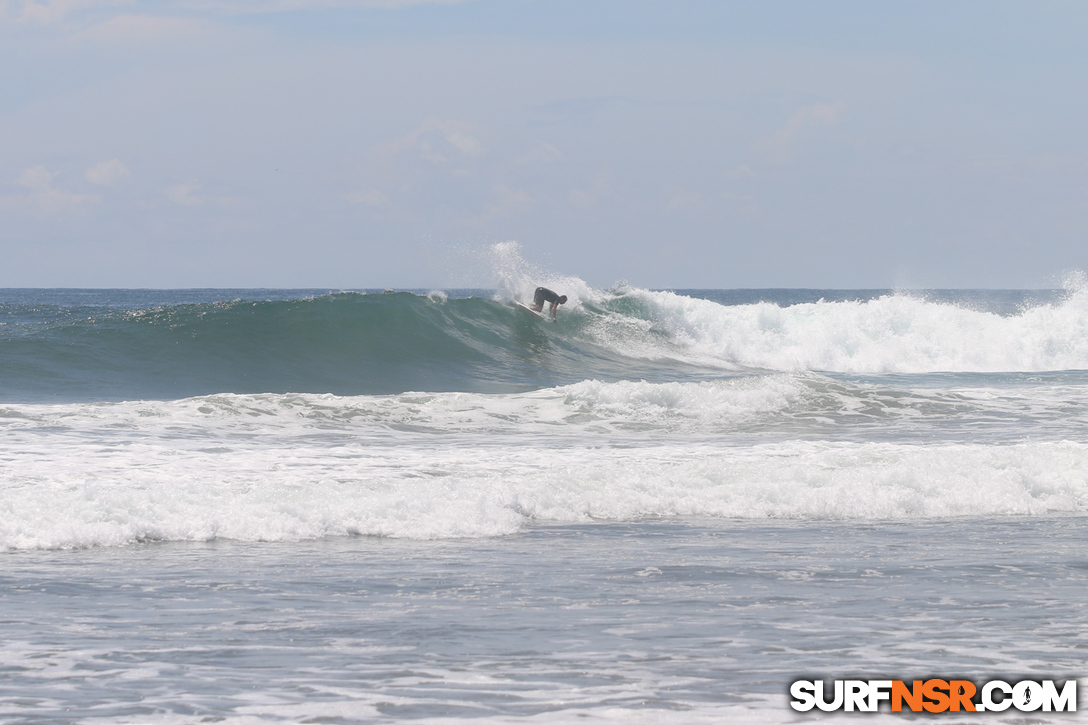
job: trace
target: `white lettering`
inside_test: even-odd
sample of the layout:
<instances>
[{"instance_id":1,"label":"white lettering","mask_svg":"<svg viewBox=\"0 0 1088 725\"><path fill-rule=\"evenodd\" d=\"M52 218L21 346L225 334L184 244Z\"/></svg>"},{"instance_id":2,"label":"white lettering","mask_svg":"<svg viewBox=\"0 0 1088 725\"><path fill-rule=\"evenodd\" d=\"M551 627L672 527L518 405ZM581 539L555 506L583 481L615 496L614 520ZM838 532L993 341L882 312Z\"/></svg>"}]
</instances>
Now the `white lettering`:
<instances>
[{"instance_id":1,"label":"white lettering","mask_svg":"<svg viewBox=\"0 0 1088 725\"><path fill-rule=\"evenodd\" d=\"M1056 688L1055 681L1047 680L1042 681L1043 699L1043 710L1049 712L1053 706L1054 711L1062 711L1075 712L1077 708L1077 683L1075 679L1066 680L1060 695Z\"/></svg>"},{"instance_id":2,"label":"white lettering","mask_svg":"<svg viewBox=\"0 0 1088 725\"><path fill-rule=\"evenodd\" d=\"M844 697L843 688L843 682L840 680L834 680L834 700L830 703L826 702L824 696L824 680L816 680L816 705L820 710L828 712L836 710L842 706Z\"/></svg>"},{"instance_id":3,"label":"white lettering","mask_svg":"<svg viewBox=\"0 0 1088 725\"><path fill-rule=\"evenodd\" d=\"M867 682L863 680L847 680L845 683L845 711L852 712L855 708L859 711L865 712L871 710L868 706L869 686Z\"/></svg>"},{"instance_id":4,"label":"white lettering","mask_svg":"<svg viewBox=\"0 0 1088 725\"><path fill-rule=\"evenodd\" d=\"M815 690L816 690L815 684L811 681L798 680L792 684L790 689L790 693L793 699L790 704L793 709L802 712L806 712L812 709L816 704Z\"/></svg>"},{"instance_id":5,"label":"white lettering","mask_svg":"<svg viewBox=\"0 0 1088 725\"><path fill-rule=\"evenodd\" d=\"M1012 704L1012 698L1013 688L1006 682L998 680L987 682L983 687L981 693L981 705L977 708L984 711L1003 711L1009 708ZM993 692L998 689L1003 695L1002 700L994 702L993 697Z\"/></svg>"},{"instance_id":6,"label":"white lettering","mask_svg":"<svg viewBox=\"0 0 1088 725\"><path fill-rule=\"evenodd\" d=\"M1012 707L1021 712L1033 712L1039 710L1047 712L1077 712L1079 681L1075 678L1064 680L1059 690L1058 680L1023 680L1013 684L1000 680L985 681L980 690L978 700L973 706L977 712L1003 712ZM814 707L826 713L841 709L847 712L879 712L882 701L891 703L894 680L832 680L833 696L829 701L825 696L827 681L817 680L796 680L790 685L791 708L799 712L810 712ZM970 710L972 705L965 697L966 687L972 683L955 681L960 684L950 688L951 703Z\"/></svg>"},{"instance_id":7,"label":"white lettering","mask_svg":"<svg viewBox=\"0 0 1088 725\"><path fill-rule=\"evenodd\" d=\"M892 684L892 680L869 680L870 688L868 698L868 711L873 712L878 710L880 701L890 701Z\"/></svg>"}]
</instances>

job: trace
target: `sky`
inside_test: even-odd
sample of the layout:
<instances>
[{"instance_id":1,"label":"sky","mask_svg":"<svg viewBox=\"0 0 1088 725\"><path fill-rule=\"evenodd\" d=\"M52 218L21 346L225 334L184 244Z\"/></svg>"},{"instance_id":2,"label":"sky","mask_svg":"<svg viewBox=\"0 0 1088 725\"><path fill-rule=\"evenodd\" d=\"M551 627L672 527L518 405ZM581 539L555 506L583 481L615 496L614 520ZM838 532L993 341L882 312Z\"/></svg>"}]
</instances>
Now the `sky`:
<instances>
[{"instance_id":1,"label":"sky","mask_svg":"<svg viewBox=\"0 0 1088 725\"><path fill-rule=\"evenodd\" d=\"M494 284L489 245L516 240L527 261L605 289L618 283L655 288L1023 288L1054 287L1088 260L1088 2L756 0L416 0L0 0L0 287L474 287Z\"/></svg>"}]
</instances>

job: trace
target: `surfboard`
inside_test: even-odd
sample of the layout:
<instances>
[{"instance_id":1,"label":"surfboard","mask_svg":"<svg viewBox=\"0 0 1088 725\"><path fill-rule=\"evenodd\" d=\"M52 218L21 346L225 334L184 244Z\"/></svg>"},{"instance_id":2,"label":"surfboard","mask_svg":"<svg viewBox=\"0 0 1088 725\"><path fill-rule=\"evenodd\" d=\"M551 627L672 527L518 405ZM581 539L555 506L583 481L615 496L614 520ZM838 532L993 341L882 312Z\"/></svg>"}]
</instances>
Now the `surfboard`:
<instances>
[{"instance_id":1,"label":"surfboard","mask_svg":"<svg viewBox=\"0 0 1088 725\"><path fill-rule=\"evenodd\" d=\"M527 305L519 301L514 300L512 304L516 307L520 307L539 319L547 319L543 314L532 309Z\"/></svg>"}]
</instances>

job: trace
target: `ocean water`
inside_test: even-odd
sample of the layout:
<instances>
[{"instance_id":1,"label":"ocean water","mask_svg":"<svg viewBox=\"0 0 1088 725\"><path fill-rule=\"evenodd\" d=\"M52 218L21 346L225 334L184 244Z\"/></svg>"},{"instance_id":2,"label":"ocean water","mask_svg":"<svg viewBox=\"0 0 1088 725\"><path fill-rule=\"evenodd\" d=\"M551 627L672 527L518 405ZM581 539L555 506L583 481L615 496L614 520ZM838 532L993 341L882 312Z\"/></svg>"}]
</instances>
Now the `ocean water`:
<instances>
[{"instance_id":1,"label":"ocean water","mask_svg":"<svg viewBox=\"0 0 1088 725\"><path fill-rule=\"evenodd\" d=\"M698 290L593 289L577 278L544 278L511 271L488 290L1 290L0 306L0 723L791 722L852 717L792 712L787 689L795 679L1067 679L1088 675L1088 287L1040 291ZM511 306L540 280L571 297L554 324ZM946 714L943 722L1076 722L1081 714ZM874 721L918 719L883 712Z\"/></svg>"}]
</instances>

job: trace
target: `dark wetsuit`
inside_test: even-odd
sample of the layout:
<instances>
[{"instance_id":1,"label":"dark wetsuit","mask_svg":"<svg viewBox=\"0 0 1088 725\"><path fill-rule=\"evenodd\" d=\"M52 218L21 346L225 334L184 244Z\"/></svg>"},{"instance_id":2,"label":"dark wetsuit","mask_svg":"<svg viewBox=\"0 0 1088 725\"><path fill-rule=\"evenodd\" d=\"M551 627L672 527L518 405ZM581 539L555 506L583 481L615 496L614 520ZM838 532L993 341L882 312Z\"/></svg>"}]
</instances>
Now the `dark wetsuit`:
<instances>
[{"instance_id":1,"label":"dark wetsuit","mask_svg":"<svg viewBox=\"0 0 1088 725\"><path fill-rule=\"evenodd\" d=\"M545 302L555 304L559 304L559 295L553 291L543 287L539 287L535 289L534 298L534 305L541 308Z\"/></svg>"}]
</instances>

